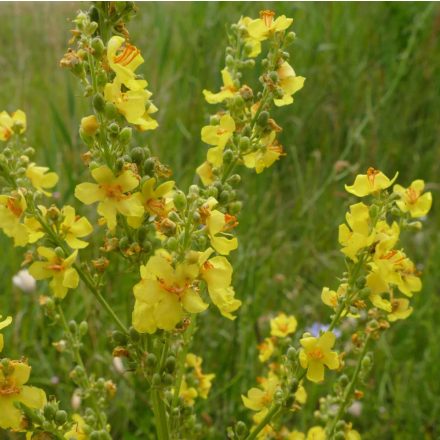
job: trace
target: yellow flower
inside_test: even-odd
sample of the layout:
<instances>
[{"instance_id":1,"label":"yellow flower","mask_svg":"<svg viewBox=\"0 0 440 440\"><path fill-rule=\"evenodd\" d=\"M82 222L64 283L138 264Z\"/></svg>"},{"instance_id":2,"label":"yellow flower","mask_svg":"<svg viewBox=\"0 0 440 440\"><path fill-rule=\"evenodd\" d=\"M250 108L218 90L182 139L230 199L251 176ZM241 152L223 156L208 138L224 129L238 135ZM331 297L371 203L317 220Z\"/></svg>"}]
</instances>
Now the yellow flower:
<instances>
[{"instance_id":1,"label":"yellow flower","mask_svg":"<svg viewBox=\"0 0 440 440\"><path fill-rule=\"evenodd\" d=\"M207 399L210 390L212 385L212 381L215 377L215 374L204 374L202 371L201 365L203 361L202 358L191 353L188 353L186 357L186 362L187 366L192 367L198 383L197 388L197 392L200 397L204 399Z\"/></svg>"},{"instance_id":2,"label":"yellow flower","mask_svg":"<svg viewBox=\"0 0 440 440\"><path fill-rule=\"evenodd\" d=\"M402 212L409 212L412 218L425 216L430 210L432 203L432 194L429 192L422 194L425 186L424 180L414 180L408 188L406 189L399 185L395 184L392 191L400 196L401 200L397 201L397 205Z\"/></svg>"},{"instance_id":3,"label":"yellow flower","mask_svg":"<svg viewBox=\"0 0 440 440\"><path fill-rule=\"evenodd\" d=\"M179 392L179 397L181 397L186 405L189 406L193 406L195 402L195 398L196 398L198 394L196 389L193 387L188 387L185 377L183 377L182 380Z\"/></svg>"},{"instance_id":4,"label":"yellow flower","mask_svg":"<svg viewBox=\"0 0 440 440\"><path fill-rule=\"evenodd\" d=\"M293 20L283 15L274 20L275 12L268 10L264 10L260 12L260 19L257 19L250 22L247 27L249 35L253 38L257 40L262 41L272 36L276 32L284 31L292 24Z\"/></svg>"},{"instance_id":5,"label":"yellow flower","mask_svg":"<svg viewBox=\"0 0 440 440\"><path fill-rule=\"evenodd\" d=\"M104 165L92 170L91 174L98 183L82 183L78 185L75 190L75 196L82 202L88 205L99 202L97 212L104 217L110 230L115 229L117 222L117 213L130 217L134 216L139 218L143 213L143 208L136 195L128 193L137 187L139 183L139 177L130 170L124 170L117 178L107 166Z\"/></svg>"},{"instance_id":6,"label":"yellow flower","mask_svg":"<svg viewBox=\"0 0 440 440\"><path fill-rule=\"evenodd\" d=\"M51 196L51 193L44 190L47 188L52 188L57 184L58 180L58 175L54 172L47 172L50 168L44 167L36 166L34 162L28 165L26 172L26 175L30 180L33 186L38 190L42 192L47 196Z\"/></svg>"},{"instance_id":7,"label":"yellow flower","mask_svg":"<svg viewBox=\"0 0 440 440\"><path fill-rule=\"evenodd\" d=\"M258 56L261 52L261 42L257 39L254 38L249 35L247 38L246 36L244 40L245 42L245 46L249 47L249 51L245 53L248 57L253 58ZM238 23L238 25L243 26L249 34L248 28L249 24L253 21L253 19L249 17L241 17Z\"/></svg>"},{"instance_id":8,"label":"yellow flower","mask_svg":"<svg viewBox=\"0 0 440 440\"><path fill-rule=\"evenodd\" d=\"M348 285L347 283L343 283L338 287L337 291L330 290L327 286L322 289L321 298L322 302L326 305L334 309L338 306L339 298L344 295L345 295L347 290Z\"/></svg>"},{"instance_id":9,"label":"yellow flower","mask_svg":"<svg viewBox=\"0 0 440 440\"><path fill-rule=\"evenodd\" d=\"M391 180L381 172L371 167L369 167L366 175L358 175L356 176L354 184L350 186L346 185L345 186L346 191L359 197L364 197L373 193L386 189L392 185L397 178L398 172L395 175Z\"/></svg>"},{"instance_id":10,"label":"yellow flower","mask_svg":"<svg viewBox=\"0 0 440 440\"><path fill-rule=\"evenodd\" d=\"M321 382L324 378L324 366L326 366L332 370L339 368L339 360L338 355L335 351L331 351L331 349L334 345L335 341L335 335L331 332L325 332L318 338L310 336L304 337L299 341L303 348L300 351L299 357L302 368L307 369L307 378L313 382Z\"/></svg>"},{"instance_id":11,"label":"yellow flower","mask_svg":"<svg viewBox=\"0 0 440 440\"><path fill-rule=\"evenodd\" d=\"M158 123L150 115L157 112L157 107L148 100L153 95L149 91L144 89L139 86L132 90L128 90L124 92L121 89L122 84L116 80L112 83L106 84L104 90L104 97L106 101L113 103L121 114L126 118L127 122L137 126L140 131L152 130L158 127Z\"/></svg>"},{"instance_id":12,"label":"yellow flower","mask_svg":"<svg viewBox=\"0 0 440 440\"><path fill-rule=\"evenodd\" d=\"M0 330L1 330L10 325L12 321L12 317L8 316L5 320L1 321L2 317L0 314ZM0 334L0 353L3 349L4 345L4 339L2 334Z\"/></svg>"},{"instance_id":13,"label":"yellow flower","mask_svg":"<svg viewBox=\"0 0 440 440\"><path fill-rule=\"evenodd\" d=\"M283 313L279 313L278 316L270 321L271 332L271 336L283 338L288 336L289 334L294 333L297 327L297 319L293 316L287 316Z\"/></svg>"},{"instance_id":14,"label":"yellow flower","mask_svg":"<svg viewBox=\"0 0 440 440\"><path fill-rule=\"evenodd\" d=\"M64 217L59 229L61 235L67 243L72 249L81 249L88 246L87 242L78 238L79 237L85 237L93 232L93 228L89 221L84 217L76 216L75 209L71 206L68 205L63 208L61 212Z\"/></svg>"},{"instance_id":15,"label":"yellow flower","mask_svg":"<svg viewBox=\"0 0 440 440\"><path fill-rule=\"evenodd\" d=\"M29 268L29 272L35 279L40 280L48 278L52 278L50 285L56 297L64 298L67 293L68 289L73 289L77 287L79 282L79 276L75 268L72 267L76 259L78 251L76 250L68 257L64 259L58 256L54 250L50 248L40 246L37 250L38 254L46 259L46 261L38 261L33 263Z\"/></svg>"},{"instance_id":16,"label":"yellow flower","mask_svg":"<svg viewBox=\"0 0 440 440\"><path fill-rule=\"evenodd\" d=\"M326 436L325 431L322 427L318 426L314 426L316 427L313 427L308 430L306 440L326 440Z\"/></svg>"},{"instance_id":17,"label":"yellow flower","mask_svg":"<svg viewBox=\"0 0 440 440\"><path fill-rule=\"evenodd\" d=\"M156 180L155 178L150 178L142 186L141 192L137 193L137 197L144 208L145 212L153 216L162 217L166 217L172 208L173 207L172 198L172 194L175 183L172 181L168 181L161 184L155 188ZM144 217L143 212L141 216L128 217L128 224L134 228L138 228L142 223Z\"/></svg>"},{"instance_id":18,"label":"yellow flower","mask_svg":"<svg viewBox=\"0 0 440 440\"><path fill-rule=\"evenodd\" d=\"M139 90L145 88L149 84L144 80L136 80L134 72L144 61L139 49L125 41L124 37L114 36L109 41L107 47L107 57L110 68L114 71L119 82L123 84L131 90Z\"/></svg>"},{"instance_id":19,"label":"yellow flower","mask_svg":"<svg viewBox=\"0 0 440 440\"><path fill-rule=\"evenodd\" d=\"M23 224L20 221L27 207L26 201L22 193L19 191L11 195L0 195L0 227L8 237L14 238L14 246L23 246L27 244L29 239L29 233L27 227Z\"/></svg>"},{"instance_id":20,"label":"yellow flower","mask_svg":"<svg viewBox=\"0 0 440 440\"><path fill-rule=\"evenodd\" d=\"M281 145L280 146L275 138L277 134L273 130L270 134L261 140L261 146L257 151L249 153L243 156L243 160L246 167L253 169L255 169L257 174L261 173L264 169L269 167L283 155L285 154Z\"/></svg>"},{"instance_id":21,"label":"yellow flower","mask_svg":"<svg viewBox=\"0 0 440 440\"><path fill-rule=\"evenodd\" d=\"M302 89L305 81L305 78L301 76L296 76L296 75L291 65L286 61L284 61L277 70L278 75L279 79L279 87L284 91L284 96L280 99L274 99L274 104L279 107L291 104L293 101L292 95L301 89Z\"/></svg>"},{"instance_id":22,"label":"yellow flower","mask_svg":"<svg viewBox=\"0 0 440 440\"><path fill-rule=\"evenodd\" d=\"M341 252L354 261L357 262L357 255L360 250L371 245L374 240L374 232L370 231L371 227L371 221L368 206L362 203L358 203L350 206L350 212L346 214L346 219L348 226L345 224L339 225L339 241L342 246Z\"/></svg>"},{"instance_id":23,"label":"yellow flower","mask_svg":"<svg viewBox=\"0 0 440 440\"><path fill-rule=\"evenodd\" d=\"M409 306L409 300L402 298L404 299L391 299L391 312L388 316L388 320L392 322L397 321L395 320L405 319L411 315L413 308Z\"/></svg>"},{"instance_id":24,"label":"yellow flower","mask_svg":"<svg viewBox=\"0 0 440 440\"><path fill-rule=\"evenodd\" d=\"M234 82L230 73L226 67L221 72L222 75L223 85L220 92L214 93L208 90L203 90L204 97L208 103L213 104L219 103L225 100L234 96L238 89L234 86Z\"/></svg>"},{"instance_id":25,"label":"yellow flower","mask_svg":"<svg viewBox=\"0 0 440 440\"><path fill-rule=\"evenodd\" d=\"M216 210L211 210L206 220L207 232L211 242L212 247L219 253L223 255L228 255L233 250L237 249L238 245L238 241L236 237L228 238L225 234L229 230L235 227L237 223L234 217Z\"/></svg>"},{"instance_id":26,"label":"yellow flower","mask_svg":"<svg viewBox=\"0 0 440 440\"><path fill-rule=\"evenodd\" d=\"M78 414L73 414L72 419L74 423L71 430L67 432L63 437L67 440L87 440L88 436L84 430L85 424L86 426L84 419Z\"/></svg>"},{"instance_id":27,"label":"yellow flower","mask_svg":"<svg viewBox=\"0 0 440 440\"><path fill-rule=\"evenodd\" d=\"M16 129L21 135L26 129L26 115L22 110L18 110L10 115L5 111L0 112L0 141L7 141L11 137Z\"/></svg>"},{"instance_id":28,"label":"yellow flower","mask_svg":"<svg viewBox=\"0 0 440 440\"><path fill-rule=\"evenodd\" d=\"M203 185L207 186L213 183L214 181L214 177L212 165L207 161L204 161L196 170L196 172L199 176L203 184Z\"/></svg>"},{"instance_id":29,"label":"yellow flower","mask_svg":"<svg viewBox=\"0 0 440 440\"><path fill-rule=\"evenodd\" d=\"M205 310L208 306L201 298L194 283L199 271L199 265L185 262L176 264L173 268L170 255L162 249L149 259L146 265L140 267L141 281L133 287L133 292L138 302L145 303L150 309L141 309L135 304L133 315L133 324L137 330L141 331L138 324L142 321L141 313L146 311L150 314L147 332L152 334L157 328L171 331L184 316L185 312L194 313L199 313ZM144 332L146 327L141 326Z\"/></svg>"},{"instance_id":30,"label":"yellow flower","mask_svg":"<svg viewBox=\"0 0 440 440\"><path fill-rule=\"evenodd\" d=\"M223 151L227 143L232 136L235 130L235 123L233 118L228 114L226 114L221 117L218 125L211 125L203 127L201 131L201 135L202 141L210 145L214 145L216 147L208 149L207 157L208 161L215 166L221 166L223 162Z\"/></svg>"},{"instance_id":31,"label":"yellow flower","mask_svg":"<svg viewBox=\"0 0 440 440\"><path fill-rule=\"evenodd\" d=\"M46 396L43 390L38 388L24 385L29 379L31 367L24 362L16 361L10 361L6 366L3 362L0 366L0 427L4 429L9 429L20 430L24 428L24 417L20 410L16 408L15 403L21 403L30 408L39 409L43 407L46 403Z\"/></svg>"},{"instance_id":32,"label":"yellow flower","mask_svg":"<svg viewBox=\"0 0 440 440\"><path fill-rule=\"evenodd\" d=\"M257 347L259 351L259 358L260 362L265 362L271 357L273 353L275 348L273 343L272 338L270 338L266 337Z\"/></svg>"},{"instance_id":33,"label":"yellow flower","mask_svg":"<svg viewBox=\"0 0 440 440\"><path fill-rule=\"evenodd\" d=\"M231 285L232 275L232 266L226 258L219 255L208 260L212 252L211 247L204 252L200 254L199 263L201 267L200 272L200 277L205 281L208 288L208 292L212 302L219 309L221 314L226 318L231 319L236 319L232 314L241 306L241 301L235 298L235 294L234 289Z\"/></svg>"},{"instance_id":34,"label":"yellow flower","mask_svg":"<svg viewBox=\"0 0 440 440\"><path fill-rule=\"evenodd\" d=\"M244 406L247 408L258 412L256 415L257 419L264 415L272 403L275 393L279 387L279 380L277 376L273 373L269 373L269 378L261 378L261 387L259 388L254 387L249 390L247 396L241 395Z\"/></svg>"}]
</instances>

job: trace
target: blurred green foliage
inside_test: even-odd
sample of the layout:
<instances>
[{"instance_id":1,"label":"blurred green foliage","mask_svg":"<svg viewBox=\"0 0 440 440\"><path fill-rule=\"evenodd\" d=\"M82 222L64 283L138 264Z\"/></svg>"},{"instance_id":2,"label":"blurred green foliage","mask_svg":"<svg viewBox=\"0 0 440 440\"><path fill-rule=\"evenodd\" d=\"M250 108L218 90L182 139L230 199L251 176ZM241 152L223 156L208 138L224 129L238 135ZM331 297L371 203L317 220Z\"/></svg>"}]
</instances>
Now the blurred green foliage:
<instances>
[{"instance_id":1,"label":"blurred green foliage","mask_svg":"<svg viewBox=\"0 0 440 440\"><path fill-rule=\"evenodd\" d=\"M256 347L258 339L267 332L267 321L274 312L282 310L296 315L302 327L327 320L329 312L319 303L322 285L335 286L344 266L337 242L337 228L351 199L343 190L343 184L352 182L354 174L372 165L390 175L400 171L400 183L409 184L414 178L424 178L436 201L424 229L404 245L423 271L424 290L415 300L415 311L409 320L397 323L377 345L374 371L363 404L362 414L352 420L365 439L434 439L439 437L440 403L439 365L440 361L440 300L439 283L440 263L440 181L440 99L440 8L431 3L216 3L193 3L140 3L138 16L129 26L133 42L140 48L146 61L142 68L154 94L160 128L151 134L137 136L137 142L148 143L156 154L173 168L176 181L185 188L194 180L194 169L203 159L207 148L200 142L200 128L207 120L209 109L202 96L202 88L216 89L220 83L219 70L223 67L227 25L245 15L256 16L264 6L293 17L297 36L291 63L299 74L308 77L304 89L296 95L293 107L277 109L276 120L284 129L281 138L288 156L258 177L246 171L241 193L245 203L238 230L240 249L235 258L235 287L244 304L236 321L227 322L212 308L201 317L194 352L204 356L204 369L217 375L212 396L201 404L205 422L213 424L213 438L225 439L225 426L246 415L239 395L252 386L259 371ZM62 201L73 202L74 185L87 175L78 155L84 151L77 134L79 119L90 110L74 78L57 66L67 46L69 23L80 3L1 3L0 109L22 109L28 114L29 138L38 151L38 161L60 172ZM67 409L73 388L67 377L70 361L51 348L59 332L46 325L38 305L38 294L23 294L13 287L11 279L20 266L22 253L11 247L11 242L2 235L0 239L1 313L15 315L14 328L5 333L8 356L27 356L33 366L33 383L58 396ZM142 435L133 429L133 421L150 430L149 411L141 394L135 400L130 385L136 380L128 375L123 379L114 372L106 338L112 327L84 290L69 294L65 302L67 316L80 320L89 315L98 316L90 327L90 341L84 349L88 365L119 383L119 393L112 405L111 419L114 438L135 439ZM107 295L128 323L130 318L132 278L117 274ZM310 386L310 410L295 420L299 430L312 423L313 397L323 392L323 386Z\"/></svg>"}]
</instances>

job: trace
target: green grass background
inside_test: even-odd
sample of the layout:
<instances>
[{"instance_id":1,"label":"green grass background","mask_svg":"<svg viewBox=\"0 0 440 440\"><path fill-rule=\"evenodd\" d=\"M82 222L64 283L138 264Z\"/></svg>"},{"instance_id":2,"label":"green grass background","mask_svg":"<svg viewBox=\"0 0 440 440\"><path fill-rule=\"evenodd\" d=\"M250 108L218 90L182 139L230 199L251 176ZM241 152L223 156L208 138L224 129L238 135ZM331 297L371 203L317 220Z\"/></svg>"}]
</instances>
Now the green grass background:
<instances>
[{"instance_id":1,"label":"green grass background","mask_svg":"<svg viewBox=\"0 0 440 440\"><path fill-rule=\"evenodd\" d=\"M212 307L201 319L194 351L204 357L204 368L217 374L212 396L199 407L213 421L212 438L224 439L225 425L245 416L239 396L253 385L259 370L256 347L258 336L265 333L270 315L281 310L296 315L302 327L328 319L328 310L319 302L322 285L336 287L336 277L343 271L343 260L338 250L337 229L351 200L343 190L343 185L352 181L355 173L373 165L391 176L398 170L403 185L416 178L424 178L437 201L440 196L439 185L440 149L440 6L427 3L211 3L139 3L139 15L129 26L134 43L141 48L146 62L141 69L148 79L159 111L160 128L151 134L139 136L136 141L147 145L174 169L175 180L184 188L193 182L195 166L201 162L207 149L200 140L200 129L214 109L204 102L201 89L219 87L219 70L223 67L227 25L244 14L256 16L266 6L295 18L294 29L298 36L293 49L292 63L297 73L307 77L305 88L296 95L294 106L276 110L275 117L284 130L280 137L288 156L258 177L245 170L240 194L245 202L238 229L240 248L234 257L236 290L244 304L235 322L225 322ZM1 3L0 8L0 110L22 108L28 114L29 138L38 151L38 161L60 172L62 182L59 187L65 201L73 202L73 189L84 171L78 155L84 150L77 136L78 121L89 110L75 79L57 65L67 45L69 23L80 3ZM436 200L423 232L415 234L404 242L408 252L423 270L424 289L415 299L415 311L407 321L397 323L378 343L374 370L363 404L362 415L352 420L365 439L439 439L440 401L440 301L439 288L440 258L440 211ZM33 384L42 385L68 408L73 385L64 375L71 362L49 346L60 334L46 324L37 303L38 294L23 294L12 286L11 277L19 268L22 256L2 234L0 238L1 313L15 315L14 329L6 330L6 354L11 357L25 355L33 365ZM119 390L111 411L114 438L144 438L132 426L140 424L143 430L151 430L150 414L141 393L135 399L131 391L132 377L121 378L113 371L106 334L113 328L85 291L70 293L66 301L66 315L79 320L96 313L84 351L88 365L118 382ZM112 285L106 295L128 322L131 304L130 279ZM314 422L310 411L295 420L301 430ZM322 385L308 388L311 399L323 390ZM341 160L347 161L344 170L337 171Z\"/></svg>"}]
</instances>

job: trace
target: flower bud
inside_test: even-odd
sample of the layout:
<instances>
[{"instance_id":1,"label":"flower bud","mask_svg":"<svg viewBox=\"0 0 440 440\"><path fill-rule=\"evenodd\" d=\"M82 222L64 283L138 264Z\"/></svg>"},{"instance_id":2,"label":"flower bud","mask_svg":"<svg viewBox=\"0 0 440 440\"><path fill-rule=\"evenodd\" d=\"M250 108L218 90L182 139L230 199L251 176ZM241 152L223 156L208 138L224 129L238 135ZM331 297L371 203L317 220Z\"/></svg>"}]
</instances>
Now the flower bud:
<instances>
[{"instance_id":1,"label":"flower bud","mask_svg":"<svg viewBox=\"0 0 440 440\"><path fill-rule=\"evenodd\" d=\"M155 161L154 158L148 158L144 163L144 173L148 175L150 175L153 173L155 165Z\"/></svg>"},{"instance_id":2,"label":"flower bud","mask_svg":"<svg viewBox=\"0 0 440 440\"><path fill-rule=\"evenodd\" d=\"M133 162L139 165L144 161L145 157L145 153L143 148L139 147L136 147L132 149L130 153L131 159Z\"/></svg>"},{"instance_id":3,"label":"flower bud","mask_svg":"<svg viewBox=\"0 0 440 440\"><path fill-rule=\"evenodd\" d=\"M339 382L342 387L344 387L348 385L349 381L349 379L347 375L344 374L339 377Z\"/></svg>"},{"instance_id":4,"label":"flower bud","mask_svg":"<svg viewBox=\"0 0 440 440\"><path fill-rule=\"evenodd\" d=\"M119 240L119 247L121 251L128 249L129 245L130 245L128 237L124 236Z\"/></svg>"},{"instance_id":5,"label":"flower bud","mask_svg":"<svg viewBox=\"0 0 440 440\"><path fill-rule=\"evenodd\" d=\"M295 40L296 36L295 32L292 31L288 33L287 34L285 37L285 45L289 45L290 44Z\"/></svg>"},{"instance_id":6,"label":"flower bud","mask_svg":"<svg viewBox=\"0 0 440 440\"><path fill-rule=\"evenodd\" d=\"M257 123L260 127L264 127L267 125L269 118L269 113L266 111L262 111L258 117L257 122Z\"/></svg>"},{"instance_id":7,"label":"flower bud","mask_svg":"<svg viewBox=\"0 0 440 440\"><path fill-rule=\"evenodd\" d=\"M91 46L93 50L93 54L96 58L100 59L103 53L104 53L105 47L103 42L101 38L97 37L96 37L92 39Z\"/></svg>"},{"instance_id":8,"label":"flower bud","mask_svg":"<svg viewBox=\"0 0 440 440\"><path fill-rule=\"evenodd\" d=\"M163 377L163 384L167 386L171 386L173 384L174 380L173 376L170 374L164 374Z\"/></svg>"},{"instance_id":9,"label":"flower bud","mask_svg":"<svg viewBox=\"0 0 440 440\"><path fill-rule=\"evenodd\" d=\"M186 208L187 204L186 198L183 192L179 190L180 191L176 191L173 200L175 206L178 211L182 211Z\"/></svg>"},{"instance_id":10,"label":"flower bud","mask_svg":"<svg viewBox=\"0 0 440 440\"><path fill-rule=\"evenodd\" d=\"M64 258L65 256L65 254L62 248L60 247L56 247L54 250L56 255L60 258Z\"/></svg>"},{"instance_id":11,"label":"flower bud","mask_svg":"<svg viewBox=\"0 0 440 440\"><path fill-rule=\"evenodd\" d=\"M220 121L220 119L218 115L212 115L210 118L210 125L217 126L215 125L219 125Z\"/></svg>"},{"instance_id":12,"label":"flower bud","mask_svg":"<svg viewBox=\"0 0 440 440\"><path fill-rule=\"evenodd\" d=\"M79 326L79 333L82 337L83 336L88 333L88 323L86 321L82 321Z\"/></svg>"},{"instance_id":13,"label":"flower bud","mask_svg":"<svg viewBox=\"0 0 440 440\"><path fill-rule=\"evenodd\" d=\"M227 179L227 183L234 187L238 186L241 182L241 176L238 174L234 174Z\"/></svg>"},{"instance_id":14,"label":"flower bud","mask_svg":"<svg viewBox=\"0 0 440 440\"><path fill-rule=\"evenodd\" d=\"M228 54L225 58L225 62L226 66L230 69L233 69L235 65L235 61L232 55Z\"/></svg>"},{"instance_id":15,"label":"flower bud","mask_svg":"<svg viewBox=\"0 0 440 440\"><path fill-rule=\"evenodd\" d=\"M117 109L114 104L110 102L106 102L105 104L104 111L106 117L111 120L115 118L116 117L118 113Z\"/></svg>"},{"instance_id":16,"label":"flower bud","mask_svg":"<svg viewBox=\"0 0 440 440\"><path fill-rule=\"evenodd\" d=\"M289 347L286 354L288 359L292 361L295 361L297 358L297 350L293 347Z\"/></svg>"},{"instance_id":17,"label":"flower bud","mask_svg":"<svg viewBox=\"0 0 440 440\"><path fill-rule=\"evenodd\" d=\"M95 115L91 115L82 118L81 121L80 127L83 133L88 136L94 136L99 128L99 123Z\"/></svg>"},{"instance_id":18,"label":"flower bud","mask_svg":"<svg viewBox=\"0 0 440 440\"><path fill-rule=\"evenodd\" d=\"M49 403L44 406L43 413L45 418L50 421L51 420L55 417L56 411L56 407L51 403Z\"/></svg>"},{"instance_id":19,"label":"flower bud","mask_svg":"<svg viewBox=\"0 0 440 440\"><path fill-rule=\"evenodd\" d=\"M238 421L235 428L235 431L239 439L240 438L244 438L246 435L248 431L248 429L246 425L243 421Z\"/></svg>"},{"instance_id":20,"label":"flower bud","mask_svg":"<svg viewBox=\"0 0 440 440\"><path fill-rule=\"evenodd\" d=\"M66 423L67 419L67 412L63 410L58 410L55 415L55 420L56 424L61 426L62 425Z\"/></svg>"},{"instance_id":21,"label":"flower bud","mask_svg":"<svg viewBox=\"0 0 440 440\"><path fill-rule=\"evenodd\" d=\"M167 239L166 243L166 247L171 251L176 251L178 247L178 242L176 238L175 237L171 237Z\"/></svg>"},{"instance_id":22,"label":"flower bud","mask_svg":"<svg viewBox=\"0 0 440 440\"><path fill-rule=\"evenodd\" d=\"M253 59L249 59L244 62L244 66L242 67L250 69L254 67L255 67L255 60Z\"/></svg>"},{"instance_id":23,"label":"flower bud","mask_svg":"<svg viewBox=\"0 0 440 440\"><path fill-rule=\"evenodd\" d=\"M155 387L156 386L161 384L161 378L159 374L157 373L155 373L152 378L152 383Z\"/></svg>"},{"instance_id":24,"label":"flower bud","mask_svg":"<svg viewBox=\"0 0 440 440\"><path fill-rule=\"evenodd\" d=\"M276 71L272 71L269 73L269 77L270 79L273 83L277 83L279 79L279 77Z\"/></svg>"},{"instance_id":25,"label":"flower bud","mask_svg":"<svg viewBox=\"0 0 440 440\"><path fill-rule=\"evenodd\" d=\"M175 369L176 363L176 359L174 356L170 356L166 359L165 364L165 369L166 369L168 373L173 373Z\"/></svg>"},{"instance_id":26,"label":"flower bud","mask_svg":"<svg viewBox=\"0 0 440 440\"><path fill-rule=\"evenodd\" d=\"M123 145L127 145L131 141L132 135L132 131L131 127L124 127L121 131L119 135L119 140Z\"/></svg>"},{"instance_id":27,"label":"flower bud","mask_svg":"<svg viewBox=\"0 0 440 440\"><path fill-rule=\"evenodd\" d=\"M148 367L153 367L155 366L157 362L157 358L155 354L151 353L149 353L146 358L146 363Z\"/></svg>"},{"instance_id":28,"label":"flower bud","mask_svg":"<svg viewBox=\"0 0 440 440\"><path fill-rule=\"evenodd\" d=\"M140 334L133 328L135 327L130 327L129 331L130 339L135 342L137 342L140 338Z\"/></svg>"},{"instance_id":29,"label":"flower bud","mask_svg":"<svg viewBox=\"0 0 440 440\"><path fill-rule=\"evenodd\" d=\"M101 93L96 93L94 96L92 101L94 109L98 112L100 113L104 111L106 104L104 98Z\"/></svg>"},{"instance_id":30,"label":"flower bud","mask_svg":"<svg viewBox=\"0 0 440 440\"><path fill-rule=\"evenodd\" d=\"M232 215L236 215L239 214L242 208L242 202L240 201L237 201L230 203L228 206L229 213Z\"/></svg>"},{"instance_id":31,"label":"flower bud","mask_svg":"<svg viewBox=\"0 0 440 440\"><path fill-rule=\"evenodd\" d=\"M223 154L223 160L225 164L230 164L232 161L234 157L232 150L228 149L226 149Z\"/></svg>"}]
</instances>

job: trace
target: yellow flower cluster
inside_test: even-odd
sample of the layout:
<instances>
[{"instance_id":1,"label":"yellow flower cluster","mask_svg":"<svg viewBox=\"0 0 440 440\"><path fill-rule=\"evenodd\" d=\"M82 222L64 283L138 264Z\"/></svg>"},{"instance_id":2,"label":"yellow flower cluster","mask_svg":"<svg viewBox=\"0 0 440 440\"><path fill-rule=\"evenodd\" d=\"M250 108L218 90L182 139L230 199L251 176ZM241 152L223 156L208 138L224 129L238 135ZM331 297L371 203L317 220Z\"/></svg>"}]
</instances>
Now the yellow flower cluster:
<instances>
[{"instance_id":1,"label":"yellow flower cluster","mask_svg":"<svg viewBox=\"0 0 440 440\"><path fill-rule=\"evenodd\" d=\"M293 40L294 34L285 35L293 20L283 15L275 19L273 11L261 11L261 18L253 20L249 17L242 17L238 24L241 33L237 40L239 48L235 56L228 54L226 66L221 72L223 84L219 92L203 91L206 101L211 104L225 103L228 110L219 112L211 118L211 123L201 129L201 140L210 145L205 162L197 168L197 172L203 184L209 186L223 173L228 173L231 164L241 163L259 173L270 166L284 154L283 149L276 138L280 128L268 112L271 103L280 106L291 104L295 93L303 87L305 78L296 75L288 61L278 54L270 52L268 59L274 60L268 67L263 77L264 89L260 100L254 99L254 92L250 87L242 82L240 68L244 64L253 65L255 57L260 54L262 41L269 40L277 47L280 41ZM240 59L241 47L246 55Z\"/></svg>"},{"instance_id":2,"label":"yellow flower cluster","mask_svg":"<svg viewBox=\"0 0 440 440\"><path fill-rule=\"evenodd\" d=\"M104 95L105 100L114 104L118 110L126 119L130 123L134 125L142 131L155 129L158 125L157 121L150 116L157 111L157 107L150 101L152 94L146 88L148 85L147 81L142 79L137 79L135 71L144 61L138 49L123 38L119 36L113 36L109 41L107 47L107 61L110 68L115 74L113 82L105 84Z\"/></svg>"},{"instance_id":3,"label":"yellow flower cluster","mask_svg":"<svg viewBox=\"0 0 440 440\"><path fill-rule=\"evenodd\" d=\"M213 374L204 374L201 366L203 361L202 358L191 353L187 353L185 363L186 371L181 384L179 395L187 406L193 406L197 397L204 399L207 399L209 393L212 385L212 381L216 376Z\"/></svg>"}]
</instances>

